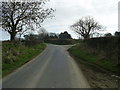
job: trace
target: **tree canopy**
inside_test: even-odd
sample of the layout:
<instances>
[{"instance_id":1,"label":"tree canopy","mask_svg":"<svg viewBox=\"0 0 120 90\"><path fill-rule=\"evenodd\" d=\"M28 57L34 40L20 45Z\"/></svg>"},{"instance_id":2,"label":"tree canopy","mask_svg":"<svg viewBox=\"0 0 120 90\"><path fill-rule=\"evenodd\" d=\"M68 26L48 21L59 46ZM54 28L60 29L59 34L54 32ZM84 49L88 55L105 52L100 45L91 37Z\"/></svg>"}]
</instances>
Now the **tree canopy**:
<instances>
[{"instance_id":1,"label":"tree canopy","mask_svg":"<svg viewBox=\"0 0 120 90\"><path fill-rule=\"evenodd\" d=\"M35 26L40 27L40 24L47 18L49 18L53 16L52 13L53 15L54 10L51 8L45 8L44 5L45 4L47 0L41 0L38 2L2 2L1 10L1 14L0 16L2 19L2 26L3 30L7 31L10 35L11 36L10 39L13 40L14 40L17 33L21 33L26 31L29 30L34 30L34 26L37 25Z\"/></svg>"},{"instance_id":2,"label":"tree canopy","mask_svg":"<svg viewBox=\"0 0 120 90\"><path fill-rule=\"evenodd\" d=\"M118 31L116 31L115 34L115 36L120 37L120 32Z\"/></svg>"},{"instance_id":3,"label":"tree canopy","mask_svg":"<svg viewBox=\"0 0 120 90\"><path fill-rule=\"evenodd\" d=\"M111 37L113 35L111 33L107 33L106 32L105 37Z\"/></svg>"},{"instance_id":4,"label":"tree canopy","mask_svg":"<svg viewBox=\"0 0 120 90\"><path fill-rule=\"evenodd\" d=\"M71 39L71 35L67 33L69 32L65 31L64 33L60 33L59 38L62 39Z\"/></svg>"},{"instance_id":5,"label":"tree canopy","mask_svg":"<svg viewBox=\"0 0 120 90\"><path fill-rule=\"evenodd\" d=\"M76 33L80 35L85 39L90 38L91 34L92 35L97 31L102 29L103 28L102 25L100 25L97 21L96 22L94 18L90 17L84 17L82 18L77 22L72 25L71 24L71 29L75 31Z\"/></svg>"}]
</instances>

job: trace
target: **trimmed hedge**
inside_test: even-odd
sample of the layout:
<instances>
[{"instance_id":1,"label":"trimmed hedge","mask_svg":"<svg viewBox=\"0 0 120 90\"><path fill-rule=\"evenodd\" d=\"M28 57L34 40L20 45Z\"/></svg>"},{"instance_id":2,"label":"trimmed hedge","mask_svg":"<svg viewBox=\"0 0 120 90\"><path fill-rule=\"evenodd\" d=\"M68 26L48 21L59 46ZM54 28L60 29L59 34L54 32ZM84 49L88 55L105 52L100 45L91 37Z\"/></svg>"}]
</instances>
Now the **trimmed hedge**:
<instances>
[{"instance_id":1,"label":"trimmed hedge","mask_svg":"<svg viewBox=\"0 0 120 90\"><path fill-rule=\"evenodd\" d=\"M75 42L75 40L69 39L49 39L44 41L47 43L50 43L60 45L65 45L74 44Z\"/></svg>"},{"instance_id":2,"label":"trimmed hedge","mask_svg":"<svg viewBox=\"0 0 120 90\"><path fill-rule=\"evenodd\" d=\"M98 53L103 54L104 52L105 58L105 59L109 60L119 65L120 65L120 59L119 61L120 57L120 37L101 37L99 38L94 38L83 40L84 45L86 48L90 48L96 50Z\"/></svg>"}]
</instances>

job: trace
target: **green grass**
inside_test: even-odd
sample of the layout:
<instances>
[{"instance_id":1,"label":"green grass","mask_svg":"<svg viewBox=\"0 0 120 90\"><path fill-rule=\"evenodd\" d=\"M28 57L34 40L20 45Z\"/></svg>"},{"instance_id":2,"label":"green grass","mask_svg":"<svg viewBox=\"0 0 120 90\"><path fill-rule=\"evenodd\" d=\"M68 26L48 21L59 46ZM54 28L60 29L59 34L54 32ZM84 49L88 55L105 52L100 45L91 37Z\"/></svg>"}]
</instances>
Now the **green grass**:
<instances>
[{"instance_id":1,"label":"green grass","mask_svg":"<svg viewBox=\"0 0 120 90\"><path fill-rule=\"evenodd\" d=\"M3 77L8 74L12 72L13 71L27 62L31 60L39 54L45 49L46 45L42 43L42 44L37 45L30 47L26 47L22 45L16 44L7 43L3 43L3 49L2 47L3 52L2 61L2 75Z\"/></svg>"},{"instance_id":2,"label":"green grass","mask_svg":"<svg viewBox=\"0 0 120 90\"><path fill-rule=\"evenodd\" d=\"M86 61L84 62L88 62L94 64L95 64L95 65L107 70L115 73L120 73L120 67L116 66L111 62L108 60L101 59L103 60L101 60L99 56L100 55L94 55L89 53L85 50L82 48L82 45L81 47L79 43L78 45L74 46L73 47L69 49L70 54L76 58L76 59Z\"/></svg>"}]
</instances>

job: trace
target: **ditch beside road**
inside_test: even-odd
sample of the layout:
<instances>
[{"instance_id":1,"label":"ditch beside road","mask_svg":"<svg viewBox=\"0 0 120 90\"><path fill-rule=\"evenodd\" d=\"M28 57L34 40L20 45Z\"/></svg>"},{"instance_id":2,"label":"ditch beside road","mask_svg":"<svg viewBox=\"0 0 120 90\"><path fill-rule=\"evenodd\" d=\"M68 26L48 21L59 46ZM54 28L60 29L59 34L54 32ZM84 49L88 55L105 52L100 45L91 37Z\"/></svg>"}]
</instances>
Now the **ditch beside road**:
<instances>
[{"instance_id":1,"label":"ditch beside road","mask_svg":"<svg viewBox=\"0 0 120 90\"><path fill-rule=\"evenodd\" d=\"M93 59L93 55L91 59L91 55L87 54L88 53L84 51L77 46L79 45L76 45L74 46L68 50L70 54L74 59L81 69L84 75L87 79L89 83L92 88L118 88L120 85L120 78L117 74L105 69L101 66L100 67L97 63L93 63L92 60L96 60L97 61L94 57ZM81 59L82 58L84 59Z\"/></svg>"}]
</instances>

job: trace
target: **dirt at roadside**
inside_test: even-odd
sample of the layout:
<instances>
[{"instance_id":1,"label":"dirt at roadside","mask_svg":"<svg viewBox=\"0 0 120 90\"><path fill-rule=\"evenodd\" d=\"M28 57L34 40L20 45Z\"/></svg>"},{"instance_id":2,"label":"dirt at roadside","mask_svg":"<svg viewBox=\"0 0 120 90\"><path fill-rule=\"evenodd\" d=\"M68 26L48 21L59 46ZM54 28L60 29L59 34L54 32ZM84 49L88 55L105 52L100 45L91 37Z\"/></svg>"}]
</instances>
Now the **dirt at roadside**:
<instances>
[{"instance_id":1,"label":"dirt at roadside","mask_svg":"<svg viewBox=\"0 0 120 90\"><path fill-rule=\"evenodd\" d=\"M98 68L88 65L84 63L79 62L79 65L81 69L83 72L83 73L87 79L89 83L92 88L118 88L119 85L120 87L120 82L119 84L118 82L120 81L120 79L117 78L112 75L114 74L100 70ZM119 86L119 90L120 88Z\"/></svg>"}]
</instances>

